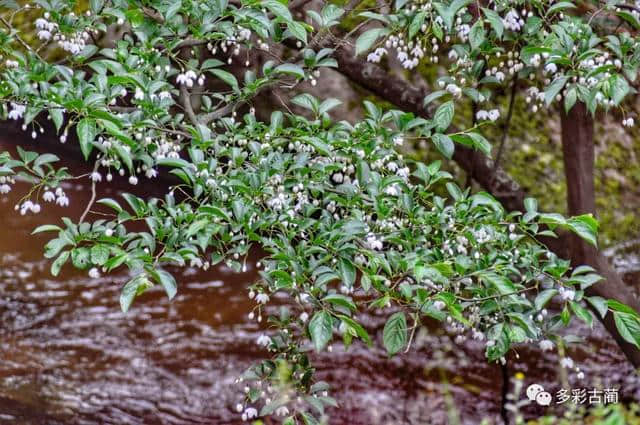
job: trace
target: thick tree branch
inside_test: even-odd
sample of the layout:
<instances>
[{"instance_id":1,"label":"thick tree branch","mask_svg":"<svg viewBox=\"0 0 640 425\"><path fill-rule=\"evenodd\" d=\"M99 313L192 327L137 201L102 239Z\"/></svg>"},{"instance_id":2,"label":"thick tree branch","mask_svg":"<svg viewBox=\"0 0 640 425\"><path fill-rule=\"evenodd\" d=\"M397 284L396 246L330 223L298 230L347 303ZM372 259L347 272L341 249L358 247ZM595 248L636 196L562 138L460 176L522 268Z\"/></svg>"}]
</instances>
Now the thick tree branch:
<instances>
[{"instance_id":1,"label":"thick tree branch","mask_svg":"<svg viewBox=\"0 0 640 425\"><path fill-rule=\"evenodd\" d=\"M593 120L584 103L578 103L567 113L562 112L561 117L563 157L567 187L567 198L568 214L577 215L588 213L595 213L594 163L595 158L594 133L594 125ZM599 284L587 289L586 294L618 299L638 310L640 306L636 297L621 298L629 291L619 275L613 272L607 261L602 261L602 256L595 247L587 243L576 235L572 234L566 236L572 259L574 263L587 264L595 268L607 279L605 284ZM629 359L637 368L640 364L640 352L632 345L628 343L616 332L611 332ZM605 324L615 329L613 317L610 313L605 319Z\"/></svg>"}]
</instances>

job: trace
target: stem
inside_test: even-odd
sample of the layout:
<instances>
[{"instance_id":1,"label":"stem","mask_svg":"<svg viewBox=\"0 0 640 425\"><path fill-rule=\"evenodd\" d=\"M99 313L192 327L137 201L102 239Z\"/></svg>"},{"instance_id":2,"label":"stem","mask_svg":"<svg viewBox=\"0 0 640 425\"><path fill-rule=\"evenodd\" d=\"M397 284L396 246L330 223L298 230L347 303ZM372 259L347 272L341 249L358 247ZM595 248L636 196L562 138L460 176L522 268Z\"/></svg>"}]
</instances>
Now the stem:
<instances>
[{"instance_id":1,"label":"stem","mask_svg":"<svg viewBox=\"0 0 640 425\"><path fill-rule=\"evenodd\" d=\"M501 159L508 135L514 107L515 99L517 91L517 74L513 79L511 90L510 101L502 138L497 152L493 167L494 175L500 164Z\"/></svg>"},{"instance_id":2,"label":"stem","mask_svg":"<svg viewBox=\"0 0 640 425\"><path fill-rule=\"evenodd\" d=\"M83 223L88 213L95 201L96 195L96 182L92 177L90 174L91 181L92 179L91 193L91 197L88 203L79 220L79 223ZM94 166L93 172L97 172L99 161L96 160L96 162Z\"/></svg>"}]
</instances>

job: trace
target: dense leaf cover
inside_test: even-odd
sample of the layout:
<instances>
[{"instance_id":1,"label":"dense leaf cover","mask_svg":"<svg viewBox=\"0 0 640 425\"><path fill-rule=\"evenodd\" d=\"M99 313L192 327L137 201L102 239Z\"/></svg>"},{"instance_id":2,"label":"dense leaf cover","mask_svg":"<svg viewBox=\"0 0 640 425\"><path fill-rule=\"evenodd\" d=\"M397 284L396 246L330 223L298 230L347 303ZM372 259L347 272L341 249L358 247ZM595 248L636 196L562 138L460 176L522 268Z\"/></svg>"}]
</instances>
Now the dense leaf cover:
<instances>
[{"instance_id":1,"label":"dense leaf cover","mask_svg":"<svg viewBox=\"0 0 640 425\"><path fill-rule=\"evenodd\" d=\"M0 36L2 117L22 121L24 130L36 139L49 118L61 142L76 140L94 172L78 177L57 166L58 156L18 150L18 157L0 153L0 194L9 192L17 180L28 182L30 188L15 209L22 214L38 213L44 203L70 204L61 183L81 177L96 185L111 181L115 172L127 176L132 185L167 171L179 180L160 199L129 194L94 201L111 212L96 214L93 199L81 217L39 227L34 231L55 233L44 249L54 275L68 262L94 276L125 268L132 274L119 299L123 311L129 310L136 296L159 284L172 299L180 288L167 266L208 268L222 261L237 272L245 269L248 251L258 247L265 255L258 265L261 278L247 293L257 303L249 317L262 323L266 307L277 294L290 300L279 316L269 318L269 332L258 340L271 356L241 375L246 387L237 409L244 419L273 414L284 417L285 424L319 422L326 406L335 405L324 382L314 382L311 351L329 350L338 336L347 347L357 338L367 345L376 343L357 316L361 310L378 309L389 315L381 340L390 356L410 349L413 333L424 317L434 318L459 337L485 341L488 361L501 361L514 344L537 343L545 350L570 341L561 331L575 317L591 326L595 315L612 311L621 336L640 346L639 314L614 300L584 296L584 290L602 279L588 266L571 267L537 240L559 229L573 231L595 246L598 223L590 214L571 218L538 211L535 199L527 199L525 213L507 213L490 194L461 189L437 161L427 165L404 158L401 147L408 139L430 140L445 157L451 158L457 142L488 154L492 147L477 129L500 116L490 105L493 92L517 77L529 81L532 111L559 101L569 110L578 100L592 109L617 107L630 91L640 58L640 48L633 32L639 26L636 5L610 1L588 17L570 13L583 4L549 1L498 1L481 8L469 1L437 2L396 1L391 14L364 12L361 16L384 24L362 32L355 43L357 52L375 63L393 51L407 69L424 62L450 61L449 72L439 80L442 89L427 96L424 103L440 102L430 120L365 102L366 118L357 123L333 120L328 113L341 102L300 94L289 100L308 112L274 111L269 122L261 122L246 105L266 86L295 87L301 80L317 81L319 68L337 66L332 49L309 39L326 35L344 16L344 11L331 3L309 13L307 22L295 21L286 4L278 1L159 1L91 0L87 6L68 0L41 0L24 4L3 0ZM253 49L267 51L282 43L295 50L286 62L276 55L259 70L248 66L240 82L230 67ZM457 99L464 95L487 107L479 110L477 127L449 133ZM13 27L13 19L36 10L32 40ZM610 30L616 22L631 31ZM560 308L546 309L553 298Z\"/></svg>"}]
</instances>

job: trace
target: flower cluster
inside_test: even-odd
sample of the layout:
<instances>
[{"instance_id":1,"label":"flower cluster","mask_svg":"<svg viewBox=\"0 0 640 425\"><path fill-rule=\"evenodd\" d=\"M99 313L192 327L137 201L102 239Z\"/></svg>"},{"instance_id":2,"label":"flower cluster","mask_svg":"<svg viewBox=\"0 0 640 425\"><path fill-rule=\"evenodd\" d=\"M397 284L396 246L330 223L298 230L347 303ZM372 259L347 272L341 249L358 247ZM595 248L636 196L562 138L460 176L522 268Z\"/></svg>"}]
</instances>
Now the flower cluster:
<instances>
[{"instance_id":1,"label":"flower cluster","mask_svg":"<svg viewBox=\"0 0 640 425\"><path fill-rule=\"evenodd\" d=\"M448 74L439 81L441 88L455 98L466 95L479 104L489 100L488 90L511 81L521 87L529 85L527 98L534 113L543 107L562 102L567 111L578 101L586 103L592 113L598 108L608 109L620 106L621 101L631 89L627 79L633 80L640 64L640 42L626 31L613 35L606 33L611 21L632 26L637 12L635 5L611 4L587 18L565 14L572 4L546 0L534 7L523 1L493 3L479 11L473 11L460 2L440 3L419 0L396 2L396 15L390 17L363 11L362 16L380 21L386 28L373 28L361 34L356 45L358 51L372 50L367 57L368 61L376 63L393 51L405 68L412 69L425 59L430 63L438 63L442 57L449 59ZM627 118L622 125L631 126ZM594 19L602 12L601 19Z\"/></svg>"},{"instance_id":2,"label":"flower cluster","mask_svg":"<svg viewBox=\"0 0 640 425\"><path fill-rule=\"evenodd\" d=\"M65 207L69 205L69 199L63 189L59 187L55 189L55 192L47 187L45 187L45 191L42 196L42 199L46 202L54 202L60 206Z\"/></svg>"},{"instance_id":3,"label":"flower cluster","mask_svg":"<svg viewBox=\"0 0 640 425\"><path fill-rule=\"evenodd\" d=\"M0 194L6 194L10 192L12 188L11 185L16 183L15 182L15 178L14 178L10 176L9 177L5 176L0 176Z\"/></svg>"},{"instance_id":4,"label":"flower cluster","mask_svg":"<svg viewBox=\"0 0 640 425\"><path fill-rule=\"evenodd\" d=\"M47 42L51 40L58 43L62 49L73 55L77 55L83 51L90 36L89 31L80 31L69 34L64 34L59 32L59 24L48 20L51 18L49 12L45 12L44 17L36 19L35 24L38 38L43 41ZM76 15L71 11L69 18L73 19Z\"/></svg>"},{"instance_id":5,"label":"flower cluster","mask_svg":"<svg viewBox=\"0 0 640 425\"><path fill-rule=\"evenodd\" d=\"M17 120L22 119L24 114L26 110L26 105L18 104L11 102L11 110L8 115L8 118L12 120Z\"/></svg>"},{"instance_id":6,"label":"flower cluster","mask_svg":"<svg viewBox=\"0 0 640 425\"><path fill-rule=\"evenodd\" d=\"M178 74L175 81L179 84L185 85L190 88L194 86L194 82L197 78L197 82L200 86L204 85L205 77L202 75L198 77L196 73L191 70Z\"/></svg>"}]
</instances>

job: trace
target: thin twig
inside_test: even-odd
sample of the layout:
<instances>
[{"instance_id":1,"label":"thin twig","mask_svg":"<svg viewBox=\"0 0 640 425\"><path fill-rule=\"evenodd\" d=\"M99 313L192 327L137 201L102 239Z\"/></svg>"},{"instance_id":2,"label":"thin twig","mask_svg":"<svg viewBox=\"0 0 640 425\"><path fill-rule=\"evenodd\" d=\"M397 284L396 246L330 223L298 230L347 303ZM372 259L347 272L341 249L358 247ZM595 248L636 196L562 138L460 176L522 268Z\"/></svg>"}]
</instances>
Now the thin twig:
<instances>
[{"instance_id":1,"label":"thin twig","mask_svg":"<svg viewBox=\"0 0 640 425\"><path fill-rule=\"evenodd\" d=\"M96 195L96 182L93 178L93 175L89 175L92 181L91 192L91 197L86 207L79 220L79 223L83 223L88 213L95 201ZM96 162L94 166L93 173L97 172L98 166L99 166L99 162L97 159Z\"/></svg>"},{"instance_id":2,"label":"thin twig","mask_svg":"<svg viewBox=\"0 0 640 425\"><path fill-rule=\"evenodd\" d=\"M467 302L471 302L473 303L502 298L513 295L518 295L538 288L537 284L533 286L514 291L507 293L477 298L468 298L455 295L456 299Z\"/></svg>"},{"instance_id":3,"label":"thin twig","mask_svg":"<svg viewBox=\"0 0 640 425\"><path fill-rule=\"evenodd\" d=\"M15 36L16 38L21 45L27 50L33 53L34 54L42 61L42 59L37 52L35 52L31 46L23 40L20 36L16 35ZM12 25L8 22L7 22L3 16L0 16L0 22L2 22L9 30L13 30L13 29Z\"/></svg>"},{"instance_id":4,"label":"thin twig","mask_svg":"<svg viewBox=\"0 0 640 425\"><path fill-rule=\"evenodd\" d=\"M213 111L201 116L201 120L205 125L211 122L219 119L227 115L232 112L238 105L245 102L237 102L235 103L230 103Z\"/></svg>"},{"instance_id":5,"label":"thin twig","mask_svg":"<svg viewBox=\"0 0 640 425\"><path fill-rule=\"evenodd\" d=\"M495 173L499 166L508 135L512 118L514 107L515 99L517 91L517 76L518 75L514 76L511 90L510 101L502 138L499 146L493 166L493 172Z\"/></svg>"},{"instance_id":6,"label":"thin twig","mask_svg":"<svg viewBox=\"0 0 640 425\"><path fill-rule=\"evenodd\" d=\"M412 344L416 330L418 326L418 314L414 312L413 317L414 321L414 325L412 328L409 340L406 348L404 352L405 354L408 353Z\"/></svg>"},{"instance_id":7,"label":"thin twig","mask_svg":"<svg viewBox=\"0 0 640 425\"><path fill-rule=\"evenodd\" d=\"M163 24L165 21L164 17L158 12L150 8L146 7L143 6L141 9L144 15L152 19L161 24Z\"/></svg>"},{"instance_id":8,"label":"thin twig","mask_svg":"<svg viewBox=\"0 0 640 425\"><path fill-rule=\"evenodd\" d=\"M465 184L465 187L471 187L473 180L472 182L474 172L475 156L476 153L474 151L473 155L472 164L472 170L469 172L467 172ZM477 120L476 115L478 110L478 106L476 102L472 101L471 103L472 111L472 127L475 127L476 125Z\"/></svg>"}]
</instances>

